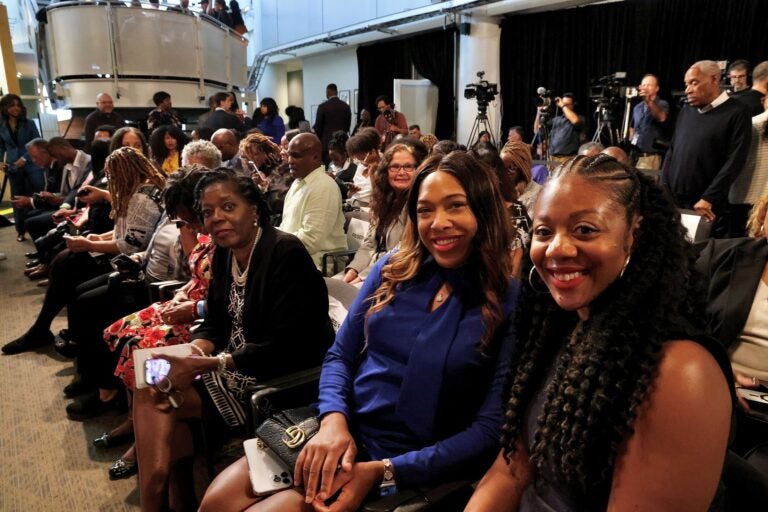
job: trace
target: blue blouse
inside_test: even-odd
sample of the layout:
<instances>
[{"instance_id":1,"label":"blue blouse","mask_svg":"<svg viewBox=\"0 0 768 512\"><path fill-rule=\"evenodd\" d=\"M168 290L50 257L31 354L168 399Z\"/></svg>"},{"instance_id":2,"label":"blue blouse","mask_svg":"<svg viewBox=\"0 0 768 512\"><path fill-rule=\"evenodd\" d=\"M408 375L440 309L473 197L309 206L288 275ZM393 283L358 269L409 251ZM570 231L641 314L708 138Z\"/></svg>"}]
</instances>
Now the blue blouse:
<instances>
[{"instance_id":1,"label":"blue blouse","mask_svg":"<svg viewBox=\"0 0 768 512\"><path fill-rule=\"evenodd\" d=\"M480 306L482 298L476 277L459 270L447 270L440 267L430 257L423 265L418 278L398 286L392 303L366 319L368 299L381 284L381 270L389 258L388 254L377 262L363 286L325 359L320 380L319 413L340 412L346 416L360 451L375 460L391 457L399 485L411 486L455 478L468 478L480 474L489 467L498 450L503 414L502 393L513 343L509 319L515 307L518 290L517 281L511 282L502 307L506 318L484 355L477 347L484 330ZM430 304L437 291L446 280L454 290L436 310L430 312Z\"/></svg>"},{"instance_id":2,"label":"blue blouse","mask_svg":"<svg viewBox=\"0 0 768 512\"><path fill-rule=\"evenodd\" d=\"M271 123L267 117L265 117L261 120L257 126L257 127L264 135L272 138L273 142L279 145L282 138L285 133L285 127L284 122L279 115L275 115Z\"/></svg>"}]
</instances>

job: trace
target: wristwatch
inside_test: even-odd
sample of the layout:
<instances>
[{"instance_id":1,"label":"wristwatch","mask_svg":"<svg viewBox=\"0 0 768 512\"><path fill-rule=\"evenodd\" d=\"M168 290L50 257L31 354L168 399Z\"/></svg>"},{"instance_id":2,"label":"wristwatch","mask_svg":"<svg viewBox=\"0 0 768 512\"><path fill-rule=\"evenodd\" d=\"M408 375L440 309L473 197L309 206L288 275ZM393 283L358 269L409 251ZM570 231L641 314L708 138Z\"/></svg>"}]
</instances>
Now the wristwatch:
<instances>
[{"instance_id":1,"label":"wristwatch","mask_svg":"<svg viewBox=\"0 0 768 512\"><path fill-rule=\"evenodd\" d=\"M394 468L390 459L386 458L381 461L384 465L384 473L382 481L380 485L380 495L386 495L393 494L396 490L396 484L394 472Z\"/></svg>"}]
</instances>

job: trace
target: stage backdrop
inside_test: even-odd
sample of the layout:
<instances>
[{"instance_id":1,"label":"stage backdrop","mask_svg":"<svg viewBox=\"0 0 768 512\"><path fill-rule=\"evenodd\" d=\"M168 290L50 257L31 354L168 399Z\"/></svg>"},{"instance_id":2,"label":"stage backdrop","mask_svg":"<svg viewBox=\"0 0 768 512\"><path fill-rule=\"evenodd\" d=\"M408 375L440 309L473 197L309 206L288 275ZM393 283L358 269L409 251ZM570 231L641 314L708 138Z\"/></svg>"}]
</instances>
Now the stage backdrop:
<instances>
[{"instance_id":1,"label":"stage backdrop","mask_svg":"<svg viewBox=\"0 0 768 512\"><path fill-rule=\"evenodd\" d=\"M537 88L543 86L558 95L567 92L575 92L578 112L587 118L589 139L596 128L594 117L595 104L589 101L590 79L597 78L619 71L627 71L627 85L638 85L644 73L654 73L660 78L660 96L673 104L671 92L684 90L683 79L685 72L692 63L704 59L733 61L741 58L749 60L752 66L768 58L768 2L761 0L627 0L623 2L535 14L509 16L502 22L501 43L502 130L518 124L525 128L527 141L531 140Z\"/></svg>"},{"instance_id":2,"label":"stage backdrop","mask_svg":"<svg viewBox=\"0 0 768 512\"><path fill-rule=\"evenodd\" d=\"M455 131L455 113L453 87L454 65L454 46L455 28L435 31L406 38L363 46L357 49L359 80L358 112L363 108L368 109L374 122L377 115L375 98L383 93L393 98L393 79L412 79L411 66L414 66L420 75L431 81L438 87L439 95L435 134L439 139L452 138Z\"/></svg>"}]
</instances>

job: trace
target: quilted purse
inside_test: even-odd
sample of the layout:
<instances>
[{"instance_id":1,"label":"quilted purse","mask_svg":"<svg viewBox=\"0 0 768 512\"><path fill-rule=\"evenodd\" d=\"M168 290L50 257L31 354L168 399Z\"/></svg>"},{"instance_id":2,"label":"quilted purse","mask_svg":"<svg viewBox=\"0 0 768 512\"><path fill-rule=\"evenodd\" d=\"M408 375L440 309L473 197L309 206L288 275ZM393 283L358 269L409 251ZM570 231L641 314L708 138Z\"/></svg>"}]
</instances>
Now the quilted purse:
<instances>
[{"instance_id":1,"label":"quilted purse","mask_svg":"<svg viewBox=\"0 0 768 512\"><path fill-rule=\"evenodd\" d=\"M316 435L319 429L318 410L313 407L302 407L282 411L273 415L264 421L256 430L256 436L280 458L293 472L298 457L306 442Z\"/></svg>"}]
</instances>

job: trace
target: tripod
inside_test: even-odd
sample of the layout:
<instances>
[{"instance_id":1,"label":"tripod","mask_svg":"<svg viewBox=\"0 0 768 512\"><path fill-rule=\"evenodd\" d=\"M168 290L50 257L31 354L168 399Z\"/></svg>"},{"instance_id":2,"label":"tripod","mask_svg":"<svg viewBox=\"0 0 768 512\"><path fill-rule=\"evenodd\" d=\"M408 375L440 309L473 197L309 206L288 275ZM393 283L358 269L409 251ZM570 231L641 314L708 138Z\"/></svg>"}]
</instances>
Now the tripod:
<instances>
[{"instance_id":1,"label":"tripod","mask_svg":"<svg viewBox=\"0 0 768 512\"><path fill-rule=\"evenodd\" d=\"M602 105L598 105L596 112L597 122L597 128L591 142L603 143L604 140L608 143L604 146L618 146L620 139L619 130L613 126L613 113L609 107Z\"/></svg>"},{"instance_id":2,"label":"tripod","mask_svg":"<svg viewBox=\"0 0 768 512\"><path fill-rule=\"evenodd\" d=\"M470 149L479 137L482 131L486 131L490 134L491 142L496 147L495 137L490 125L485 109L480 109L474 121L467 143L467 148Z\"/></svg>"}]
</instances>

